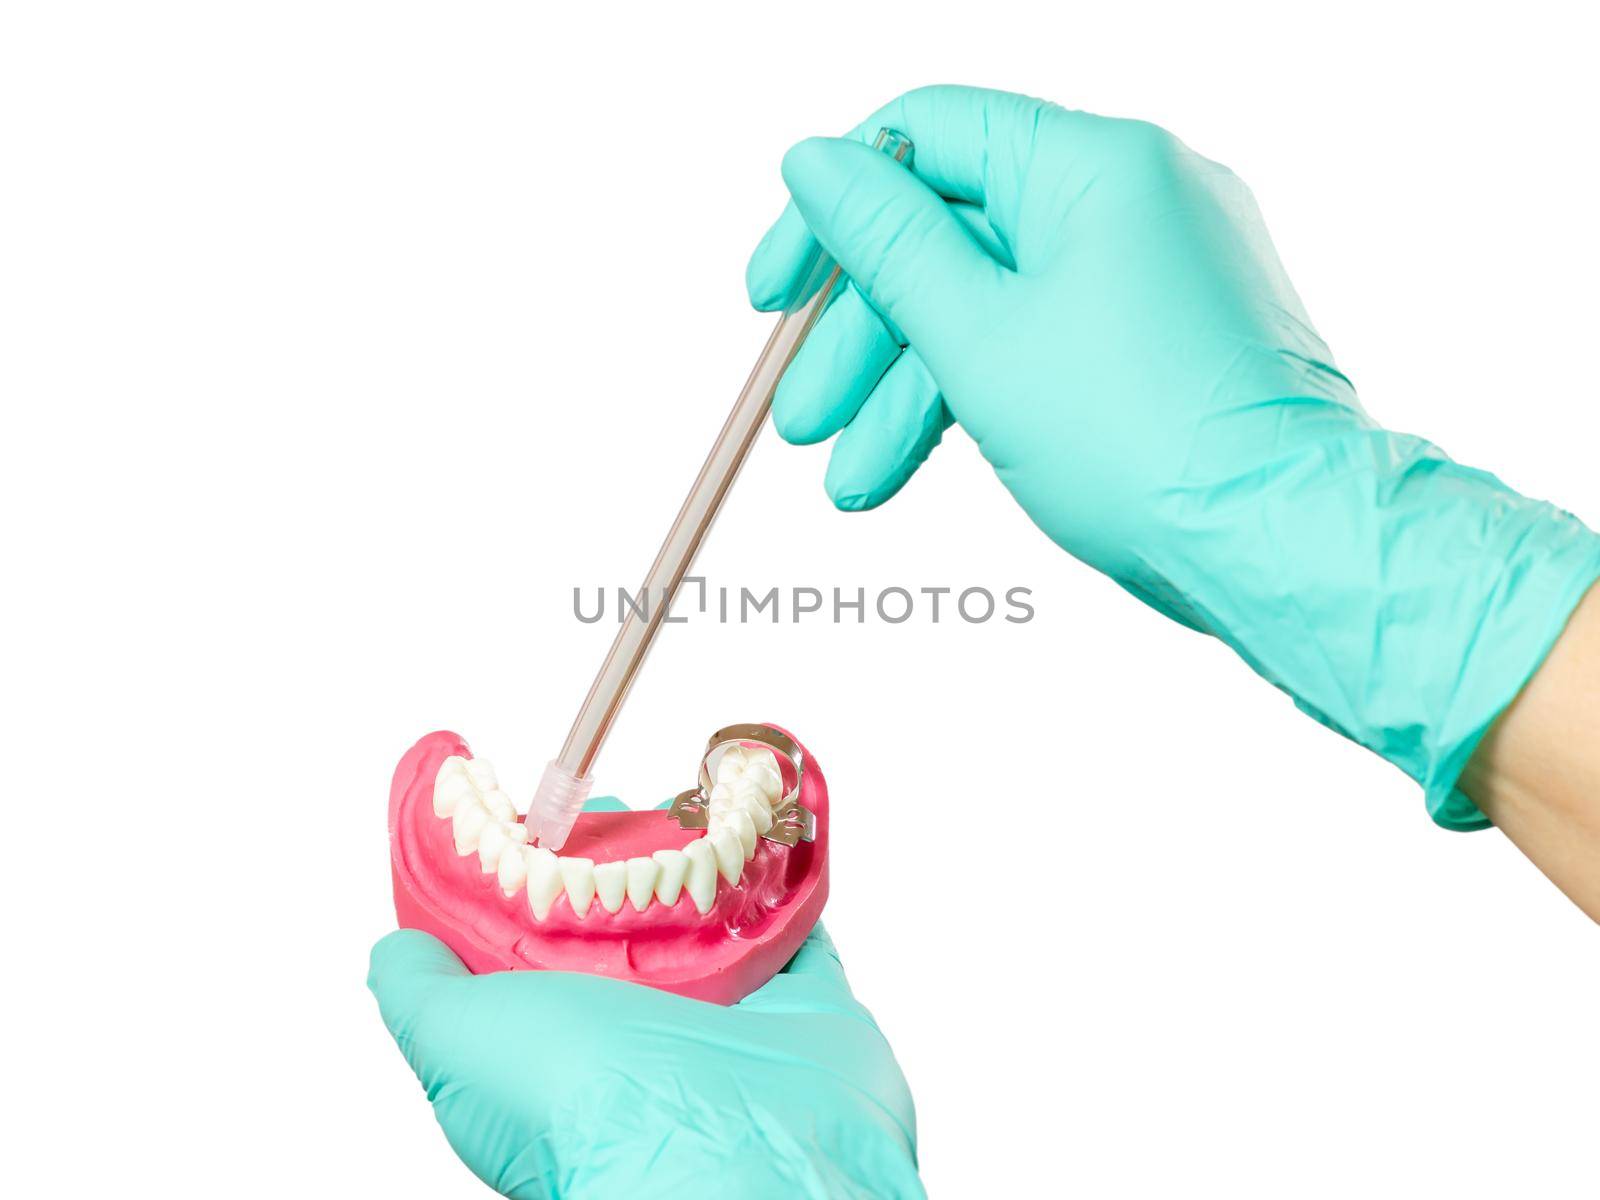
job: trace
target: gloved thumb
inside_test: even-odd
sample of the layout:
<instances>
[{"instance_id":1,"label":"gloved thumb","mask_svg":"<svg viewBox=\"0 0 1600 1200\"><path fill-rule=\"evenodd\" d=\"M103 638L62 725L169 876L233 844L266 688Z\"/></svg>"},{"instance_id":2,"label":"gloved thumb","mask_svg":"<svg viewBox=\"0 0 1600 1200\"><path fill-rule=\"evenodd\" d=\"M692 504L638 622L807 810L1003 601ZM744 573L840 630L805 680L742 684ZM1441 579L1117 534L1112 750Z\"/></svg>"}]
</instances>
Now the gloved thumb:
<instances>
[{"instance_id":1,"label":"gloved thumb","mask_svg":"<svg viewBox=\"0 0 1600 1200\"><path fill-rule=\"evenodd\" d=\"M846 995L851 994L839 955L823 925L819 921L785 969L785 974L813 976L837 988Z\"/></svg>"},{"instance_id":2,"label":"gloved thumb","mask_svg":"<svg viewBox=\"0 0 1600 1200\"><path fill-rule=\"evenodd\" d=\"M371 954L367 983L377 1000L384 1023L404 1050L424 1000L444 982L471 975L465 965L442 941L422 931L402 929L388 934L374 945Z\"/></svg>"},{"instance_id":3,"label":"gloved thumb","mask_svg":"<svg viewBox=\"0 0 1600 1200\"><path fill-rule=\"evenodd\" d=\"M981 248L943 199L914 174L879 151L853 140L816 137L797 143L783 158L782 173L798 211L815 237L880 311L915 344L931 345L964 326L968 315L984 306L1003 282L1007 271Z\"/></svg>"}]
</instances>

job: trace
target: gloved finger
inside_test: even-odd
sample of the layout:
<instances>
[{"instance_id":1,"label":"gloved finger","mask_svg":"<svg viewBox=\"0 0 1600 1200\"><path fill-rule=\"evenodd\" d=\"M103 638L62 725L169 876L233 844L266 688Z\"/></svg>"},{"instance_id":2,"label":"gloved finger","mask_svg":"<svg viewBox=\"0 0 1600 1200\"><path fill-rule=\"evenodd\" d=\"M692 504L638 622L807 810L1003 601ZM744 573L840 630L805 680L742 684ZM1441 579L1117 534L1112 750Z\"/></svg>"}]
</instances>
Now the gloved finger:
<instances>
[{"instance_id":1,"label":"gloved finger","mask_svg":"<svg viewBox=\"0 0 1600 1200\"><path fill-rule=\"evenodd\" d=\"M946 199L987 207L996 199L993 169L996 162L1026 161L1024 152L1031 147L1043 102L1024 95L957 85L933 85L906 92L875 112L853 130L850 138L870 145L880 128L890 128L906 136L913 144L912 170L933 190Z\"/></svg>"},{"instance_id":2,"label":"gloved finger","mask_svg":"<svg viewBox=\"0 0 1600 1200\"><path fill-rule=\"evenodd\" d=\"M905 134L914 144L910 170L943 198L982 212L994 189L989 179L990 165L1008 144L1012 150L1011 161L1026 161L1026 143L1032 136L1041 102L1008 93L942 84L909 92L879 109L846 135L848 139L870 145L881 128L888 127ZM817 244L792 201L762 238L747 265L746 284L752 305L762 312L782 309L791 297ZM1015 261L1009 247L994 255L1013 270ZM979 242L994 253L990 238L979 235ZM984 232L994 232L985 220Z\"/></svg>"},{"instance_id":3,"label":"gloved finger","mask_svg":"<svg viewBox=\"0 0 1600 1200\"><path fill-rule=\"evenodd\" d=\"M837 953L824 928L818 923L790 962L769 982L735 1006L739 1011L769 1015L826 1013L846 1014L860 1019L877 1028L870 1014L853 996Z\"/></svg>"},{"instance_id":4,"label":"gloved finger","mask_svg":"<svg viewBox=\"0 0 1600 1200\"><path fill-rule=\"evenodd\" d=\"M953 420L944 404L938 386L914 349L907 349L890 368L835 443L825 478L825 489L840 510L859 511L876 507L896 494L936 446Z\"/></svg>"},{"instance_id":5,"label":"gloved finger","mask_svg":"<svg viewBox=\"0 0 1600 1200\"><path fill-rule=\"evenodd\" d=\"M836 984L848 993L849 987L838 953L823 924L819 921L813 928L798 951L784 969L783 974L794 975L808 975Z\"/></svg>"},{"instance_id":6,"label":"gloved finger","mask_svg":"<svg viewBox=\"0 0 1600 1200\"><path fill-rule=\"evenodd\" d=\"M819 319L780 380L771 406L774 424L781 436L792 444L809 444L829 438L851 421L881 377L900 353L900 347L879 317L854 286L845 286Z\"/></svg>"},{"instance_id":7,"label":"gloved finger","mask_svg":"<svg viewBox=\"0 0 1600 1200\"><path fill-rule=\"evenodd\" d=\"M924 183L885 156L855 141L814 137L795 145L784 158L783 174L798 209L821 244L881 312L915 343L937 343L944 332L964 325L970 312L982 309L1003 285L1006 270L983 250L942 199Z\"/></svg>"},{"instance_id":8,"label":"gloved finger","mask_svg":"<svg viewBox=\"0 0 1600 1200\"><path fill-rule=\"evenodd\" d=\"M377 999L384 1024L404 1049L411 1029L426 997L436 992L441 983L471 975L465 964L440 940L419 930L402 929L390 933L376 943L371 952L367 985Z\"/></svg>"},{"instance_id":9,"label":"gloved finger","mask_svg":"<svg viewBox=\"0 0 1600 1200\"><path fill-rule=\"evenodd\" d=\"M791 201L759 242L747 265L746 286L751 305L758 311L775 311L786 308L819 246Z\"/></svg>"},{"instance_id":10,"label":"gloved finger","mask_svg":"<svg viewBox=\"0 0 1600 1200\"><path fill-rule=\"evenodd\" d=\"M751 305L759 311L775 311L786 307L809 264L811 254L820 249L791 201L758 245L747 266L746 281ZM1008 239L989 217L987 210L978 205L950 200L948 206L982 248L1009 270L1015 270L1015 257ZM891 332L900 345L906 343L899 331L891 328Z\"/></svg>"}]
</instances>

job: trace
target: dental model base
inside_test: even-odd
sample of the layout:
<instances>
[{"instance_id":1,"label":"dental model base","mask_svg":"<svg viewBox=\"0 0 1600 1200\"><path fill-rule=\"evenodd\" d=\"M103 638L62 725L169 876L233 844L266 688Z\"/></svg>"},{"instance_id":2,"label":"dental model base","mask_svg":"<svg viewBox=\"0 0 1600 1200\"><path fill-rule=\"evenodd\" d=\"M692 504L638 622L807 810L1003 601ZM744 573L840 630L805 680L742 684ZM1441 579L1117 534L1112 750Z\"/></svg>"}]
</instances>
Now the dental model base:
<instances>
[{"instance_id":1,"label":"dental model base","mask_svg":"<svg viewBox=\"0 0 1600 1200\"><path fill-rule=\"evenodd\" d=\"M828 893L828 795L822 773L797 740L770 725L736 725L714 733L702 758L698 785L678 795L668 810L580 812L560 854L535 844L491 768L451 732L430 733L405 753L391 788L389 822L395 905L400 926L424 930L443 940L474 973L531 968L576 971L640 983L697 999L731 1005L765 983L793 956L817 920Z\"/></svg>"},{"instance_id":2,"label":"dental model base","mask_svg":"<svg viewBox=\"0 0 1600 1200\"><path fill-rule=\"evenodd\" d=\"M623 623L557 757L547 765L529 808L527 823L532 838L552 850L561 850L593 784L591 769L676 594L767 417L779 381L821 315L841 278L841 270L818 249L799 276L801 283L781 315L640 588L644 608L632 610ZM880 130L873 146L901 164L907 162L913 149L909 139L888 128Z\"/></svg>"}]
</instances>

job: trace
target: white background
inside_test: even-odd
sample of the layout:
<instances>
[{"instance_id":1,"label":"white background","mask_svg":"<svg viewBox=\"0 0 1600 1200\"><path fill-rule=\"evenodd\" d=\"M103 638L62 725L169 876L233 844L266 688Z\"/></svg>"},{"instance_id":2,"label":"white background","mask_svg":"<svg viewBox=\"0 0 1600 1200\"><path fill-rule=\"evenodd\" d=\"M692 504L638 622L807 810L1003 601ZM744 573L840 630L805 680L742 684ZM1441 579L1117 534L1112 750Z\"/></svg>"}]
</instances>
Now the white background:
<instances>
[{"instance_id":1,"label":"white background","mask_svg":"<svg viewBox=\"0 0 1600 1200\"><path fill-rule=\"evenodd\" d=\"M117 1193L139 1180L172 1194L474 1196L483 1189L455 1160L363 987L369 943L393 925L384 830L389 771L413 738L441 725L462 731L524 794L560 740L614 629L571 618L573 584L635 584L769 327L742 297L746 254L782 201L779 156L804 134L840 131L904 88L935 80L987 84L1162 123L1251 182L1310 312L1375 415L1597 521L1593 38L1544 5L1411 16L1405 6L864 4L708 8L375 4L9 6L0 35L5 711L12 819L4 867L9 1091L23 1102L0 1172L34 1179L33 1194ZM1596 1185L1598 932L1499 836L1435 830L1409 780L1304 718L1218 645L1167 623L1049 545L956 431L899 500L869 516L834 513L820 488L826 450L761 444L700 564L715 581L748 585L1033 587L1033 624L689 626L668 630L613 737L599 785L643 806L687 784L704 735L728 720L780 720L811 744L834 787L835 879L827 919L858 990L890 1037L918 1098L924 1176L933 1195L1592 1197Z\"/></svg>"}]
</instances>

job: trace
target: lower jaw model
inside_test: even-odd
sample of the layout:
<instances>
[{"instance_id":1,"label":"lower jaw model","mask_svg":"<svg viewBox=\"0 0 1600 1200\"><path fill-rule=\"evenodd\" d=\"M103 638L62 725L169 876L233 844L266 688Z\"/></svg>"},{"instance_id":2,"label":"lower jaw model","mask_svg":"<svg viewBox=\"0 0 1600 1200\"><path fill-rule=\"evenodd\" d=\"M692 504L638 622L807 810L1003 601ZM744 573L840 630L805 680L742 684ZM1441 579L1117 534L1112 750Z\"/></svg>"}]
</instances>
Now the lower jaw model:
<instances>
[{"instance_id":1,"label":"lower jaw model","mask_svg":"<svg viewBox=\"0 0 1600 1200\"><path fill-rule=\"evenodd\" d=\"M732 1004L767 981L792 957L818 918L827 894L828 788L814 761L791 736L771 726L736 726L715 735L701 768L701 786L679 796L671 810L583 812L558 854L529 842L527 827L490 767L453 732L427 734L400 760L391 789L389 825L396 908L400 926L425 930L447 943L475 973L526 968L577 971L641 983L696 999Z\"/></svg>"}]
</instances>

